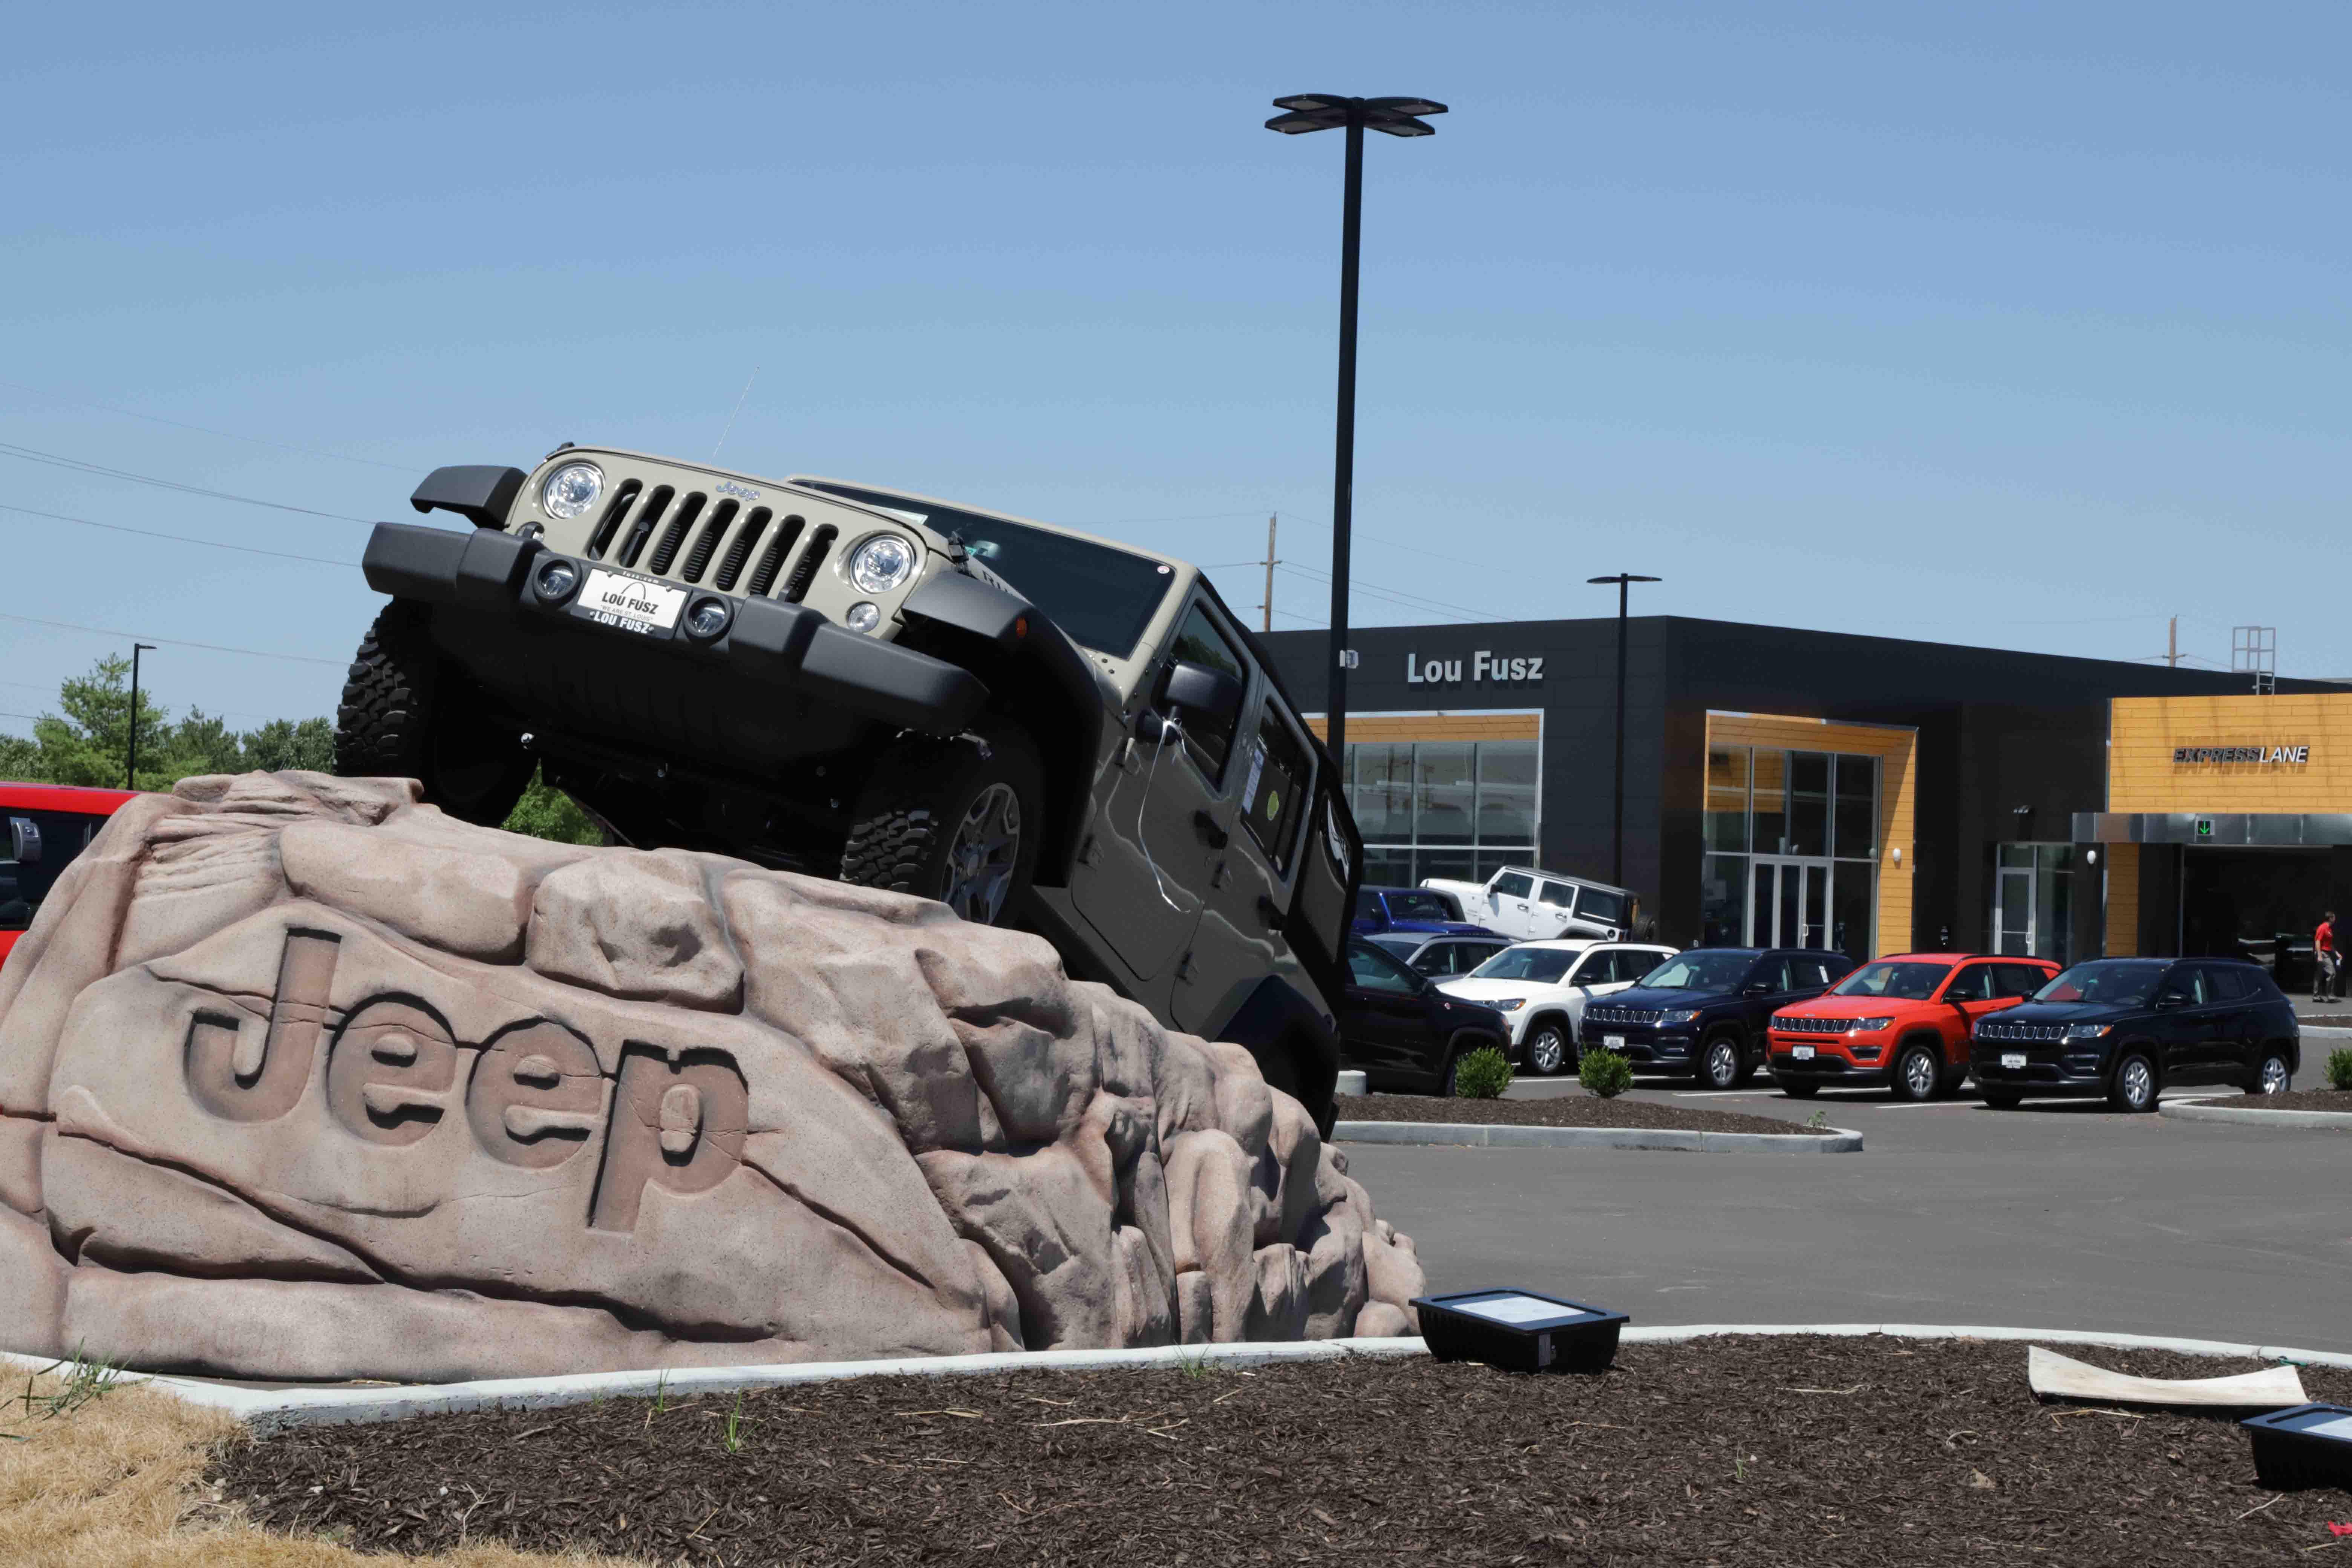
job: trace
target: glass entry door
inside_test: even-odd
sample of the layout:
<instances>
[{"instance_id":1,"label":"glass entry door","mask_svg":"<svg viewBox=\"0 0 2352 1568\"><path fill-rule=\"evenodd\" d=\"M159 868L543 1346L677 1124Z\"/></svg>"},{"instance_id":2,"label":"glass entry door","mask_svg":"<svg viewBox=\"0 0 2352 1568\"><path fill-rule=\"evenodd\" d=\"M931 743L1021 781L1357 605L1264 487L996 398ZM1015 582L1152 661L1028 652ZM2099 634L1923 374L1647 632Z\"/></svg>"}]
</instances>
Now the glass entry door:
<instances>
[{"instance_id":1,"label":"glass entry door","mask_svg":"<svg viewBox=\"0 0 2352 1568\"><path fill-rule=\"evenodd\" d=\"M2050 958L2063 965L2071 962L2074 848L2071 845L2011 843L1999 846L1995 870L1992 933L1995 952L2004 955L2032 955Z\"/></svg>"},{"instance_id":2,"label":"glass entry door","mask_svg":"<svg viewBox=\"0 0 2352 1568\"><path fill-rule=\"evenodd\" d=\"M1747 942L1748 946L1824 949L1830 946L1827 918L1832 865L1827 858L1756 857L1754 862Z\"/></svg>"}]
</instances>

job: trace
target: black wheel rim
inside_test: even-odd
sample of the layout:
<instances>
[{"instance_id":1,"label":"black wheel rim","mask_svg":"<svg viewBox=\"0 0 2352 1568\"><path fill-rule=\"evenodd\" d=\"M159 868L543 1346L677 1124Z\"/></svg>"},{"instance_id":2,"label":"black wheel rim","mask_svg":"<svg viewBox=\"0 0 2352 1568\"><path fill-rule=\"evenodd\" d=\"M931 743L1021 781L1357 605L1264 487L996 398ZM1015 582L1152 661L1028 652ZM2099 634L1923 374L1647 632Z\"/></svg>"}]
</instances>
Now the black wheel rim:
<instances>
[{"instance_id":1,"label":"black wheel rim","mask_svg":"<svg viewBox=\"0 0 2352 1568\"><path fill-rule=\"evenodd\" d=\"M1022 826L1018 796L1010 784L998 782L982 790L958 826L947 854L946 884L941 899L961 918L973 923L992 924L1002 913L1010 892L1020 852Z\"/></svg>"}]
</instances>

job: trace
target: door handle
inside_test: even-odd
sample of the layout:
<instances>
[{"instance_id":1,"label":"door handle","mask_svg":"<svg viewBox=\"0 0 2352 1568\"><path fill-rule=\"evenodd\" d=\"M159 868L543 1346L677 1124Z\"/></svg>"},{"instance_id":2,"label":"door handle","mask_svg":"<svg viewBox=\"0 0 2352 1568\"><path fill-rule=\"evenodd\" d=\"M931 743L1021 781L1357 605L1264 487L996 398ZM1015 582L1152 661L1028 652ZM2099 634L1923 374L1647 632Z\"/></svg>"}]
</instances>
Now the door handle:
<instances>
[{"instance_id":1,"label":"door handle","mask_svg":"<svg viewBox=\"0 0 2352 1568\"><path fill-rule=\"evenodd\" d=\"M1282 911L1272 898L1266 894L1260 892L1255 900L1257 911L1265 923L1269 927L1280 926L1283 917Z\"/></svg>"},{"instance_id":2,"label":"door handle","mask_svg":"<svg viewBox=\"0 0 2352 1568\"><path fill-rule=\"evenodd\" d=\"M1230 833L1221 826L1210 812L1203 808L1196 810L1193 816L1193 824L1204 840L1213 848L1223 849L1230 841Z\"/></svg>"}]
</instances>

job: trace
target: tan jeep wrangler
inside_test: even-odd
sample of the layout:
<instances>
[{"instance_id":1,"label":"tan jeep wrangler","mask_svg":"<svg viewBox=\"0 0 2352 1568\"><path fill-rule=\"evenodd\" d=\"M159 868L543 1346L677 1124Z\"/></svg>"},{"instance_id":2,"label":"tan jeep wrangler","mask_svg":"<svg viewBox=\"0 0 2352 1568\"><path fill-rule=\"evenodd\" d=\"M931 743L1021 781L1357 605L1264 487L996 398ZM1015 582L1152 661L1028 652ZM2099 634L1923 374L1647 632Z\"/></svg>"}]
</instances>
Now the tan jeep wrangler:
<instances>
[{"instance_id":1,"label":"tan jeep wrangler","mask_svg":"<svg viewBox=\"0 0 2352 1568\"><path fill-rule=\"evenodd\" d=\"M1055 942L1073 974L1108 983L1178 1029L1243 1045L1328 1128L1360 840L1331 763L1250 637L1192 565L1061 528L894 491L805 477L774 480L615 449L563 447L529 473L510 468L442 468L410 498L417 511L449 510L473 528L379 523L362 562L370 585L392 597L359 648L339 712L337 765L343 773L414 776L444 809L477 823L502 822L538 766L625 844L694 847L944 900L966 919L1032 928Z\"/></svg>"}]
</instances>

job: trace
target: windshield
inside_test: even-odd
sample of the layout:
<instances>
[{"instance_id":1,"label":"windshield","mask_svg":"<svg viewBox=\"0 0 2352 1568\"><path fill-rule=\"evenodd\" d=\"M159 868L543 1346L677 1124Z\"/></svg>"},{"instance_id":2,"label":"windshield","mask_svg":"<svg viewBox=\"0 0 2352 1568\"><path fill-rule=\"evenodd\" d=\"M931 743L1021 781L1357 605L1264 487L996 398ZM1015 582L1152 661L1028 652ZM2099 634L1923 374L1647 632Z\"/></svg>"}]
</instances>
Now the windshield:
<instances>
[{"instance_id":1,"label":"windshield","mask_svg":"<svg viewBox=\"0 0 2352 1568\"><path fill-rule=\"evenodd\" d=\"M2036 1002L2090 1003L2126 1005L2146 1005L2168 966L2161 963L2101 960L2067 968L2033 995Z\"/></svg>"},{"instance_id":2,"label":"windshield","mask_svg":"<svg viewBox=\"0 0 2352 1568\"><path fill-rule=\"evenodd\" d=\"M1525 980L1546 984L1556 984L1566 974L1578 955L1574 951L1521 946L1504 950L1474 970L1470 977L1509 980Z\"/></svg>"},{"instance_id":3,"label":"windshield","mask_svg":"<svg viewBox=\"0 0 2352 1568\"><path fill-rule=\"evenodd\" d=\"M1458 910L1444 894L1428 890L1394 891L1386 895L1388 909L1392 919L1436 921L1454 921L1460 919Z\"/></svg>"},{"instance_id":4,"label":"windshield","mask_svg":"<svg viewBox=\"0 0 2352 1568\"><path fill-rule=\"evenodd\" d=\"M1756 961L1753 952L1732 951L1699 951L1678 955L1654 969L1639 983L1645 988L1701 991L1728 991L1738 988Z\"/></svg>"},{"instance_id":5,"label":"windshield","mask_svg":"<svg viewBox=\"0 0 2352 1568\"><path fill-rule=\"evenodd\" d=\"M1831 994L1883 997L1910 1000L1927 1000L1952 970L1951 965L1924 963L1892 963L1881 961L1864 965L1833 988Z\"/></svg>"},{"instance_id":6,"label":"windshield","mask_svg":"<svg viewBox=\"0 0 2352 1568\"><path fill-rule=\"evenodd\" d=\"M940 534L961 540L973 559L1016 588L1079 645L1118 658L1129 658L1174 580L1170 569L1160 563L1088 540L880 492L832 483L810 482L809 488L917 519Z\"/></svg>"}]
</instances>

